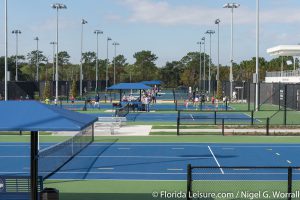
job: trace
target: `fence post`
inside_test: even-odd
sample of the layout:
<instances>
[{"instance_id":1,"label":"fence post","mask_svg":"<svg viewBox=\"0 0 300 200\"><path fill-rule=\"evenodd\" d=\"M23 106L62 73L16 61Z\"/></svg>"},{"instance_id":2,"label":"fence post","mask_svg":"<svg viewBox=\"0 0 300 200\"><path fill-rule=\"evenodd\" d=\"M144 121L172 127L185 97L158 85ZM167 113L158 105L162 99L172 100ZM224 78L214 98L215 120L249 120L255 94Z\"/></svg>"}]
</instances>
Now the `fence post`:
<instances>
[{"instance_id":1,"label":"fence post","mask_svg":"<svg viewBox=\"0 0 300 200\"><path fill-rule=\"evenodd\" d=\"M292 170L293 168L292 167L288 167L288 200L292 200L291 193L292 195Z\"/></svg>"},{"instance_id":2,"label":"fence post","mask_svg":"<svg viewBox=\"0 0 300 200\"><path fill-rule=\"evenodd\" d=\"M214 124L217 125L217 111L214 111Z\"/></svg>"},{"instance_id":3,"label":"fence post","mask_svg":"<svg viewBox=\"0 0 300 200\"><path fill-rule=\"evenodd\" d=\"M251 92L250 94L251 90L249 89L251 89L251 85L249 81L248 86L248 98L247 96L248 104L248 111L250 111L250 104L251 98L250 100L251 96L250 98Z\"/></svg>"},{"instance_id":4,"label":"fence post","mask_svg":"<svg viewBox=\"0 0 300 200\"><path fill-rule=\"evenodd\" d=\"M287 84L285 84L284 95L284 125L287 125Z\"/></svg>"},{"instance_id":5,"label":"fence post","mask_svg":"<svg viewBox=\"0 0 300 200\"><path fill-rule=\"evenodd\" d=\"M267 118L266 123L266 135L269 136L269 118Z\"/></svg>"},{"instance_id":6,"label":"fence post","mask_svg":"<svg viewBox=\"0 0 300 200\"><path fill-rule=\"evenodd\" d=\"M179 110L178 109L178 101L176 100L174 100L175 104L175 111Z\"/></svg>"},{"instance_id":7,"label":"fence post","mask_svg":"<svg viewBox=\"0 0 300 200\"><path fill-rule=\"evenodd\" d=\"M226 97L225 104L225 108L227 112L228 110L228 101Z\"/></svg>"},{"instance_id":8,"label":"fence post","mask_svg":"<svg viewBox=\"0 0 300 200\"><path fill-rule=\"evenodd\" d=\"M177 136L179 136L180 128L180 111L178 111L177 122Z\"/></svg>"},{"instance_id":9,"label":"fence post","mask_svg":"<svg viewBox=\"0 0 300 200\"><path fill-rule=\"evenodd\" d=\"M187 195L186 193L187 197L187 200L190 200L191 199L190 196L192 193L192 169L191 164L188 164L187 169Z\"/></svg>"},{"instance_id":10,"label":"fence post","mask_svg":"<svg viewBox=\"0 0 300 200\"><path fill-rule=\"evenodd\" d=\"M222 120L222 135L225 136L225 122L223 121L225 121L223 117Z\"/></svg>"},{"instance_id":11,"label":"fence post","mask_svg":"<svg viewBox=\"0 0 300 200\"><path fill-rule=\"evenodd\" d=\"M85 100L85 105L84 103L83 111L87 111L87 100Z\"/></svg>"},{"instance_id":12,"label":"fence post","mask_svg":"<svg viewBox=\"0 0 300 200\"><path fill-rule=\"evenodd\" d=\"M174 104L176 100L175 89L175 88L173 88L173 94Z\"/></svg>"},{"instance_id":13,"label":"fence post","mask_svg":"<svg viewBox=\"0 0 300 200\"><path fill-rule=\"evenodd\" d=\"M251 125L254 125L254 111L252 109L251 114Z\"/></svg>"}]
</instances>

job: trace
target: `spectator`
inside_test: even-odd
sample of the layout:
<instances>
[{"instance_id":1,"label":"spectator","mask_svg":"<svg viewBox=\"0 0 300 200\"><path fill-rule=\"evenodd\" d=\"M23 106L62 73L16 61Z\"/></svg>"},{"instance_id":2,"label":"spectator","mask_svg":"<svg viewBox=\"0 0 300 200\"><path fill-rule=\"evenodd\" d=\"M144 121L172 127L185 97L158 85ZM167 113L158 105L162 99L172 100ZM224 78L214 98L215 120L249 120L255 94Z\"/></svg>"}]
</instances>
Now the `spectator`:
<instances>
[{"instance_id":1,"label":"spectator","mask_svg":"<svg viewBox=\"0 0 300 200\"><path fill-rule=\"evenodd\" d=\"M70 99L72 104L74 104L75 99L73 95L72 95Z\"/></svg>"},{"instance_id":2,"label":"spectator","mask_svg":"<svg viewBox=\"0 0 300 200\"><path fill-rule=\"evenodd\" d=\"M29 95L27 94L25 98L27 100L29 100Z\"/></svg>"}]
</instances>

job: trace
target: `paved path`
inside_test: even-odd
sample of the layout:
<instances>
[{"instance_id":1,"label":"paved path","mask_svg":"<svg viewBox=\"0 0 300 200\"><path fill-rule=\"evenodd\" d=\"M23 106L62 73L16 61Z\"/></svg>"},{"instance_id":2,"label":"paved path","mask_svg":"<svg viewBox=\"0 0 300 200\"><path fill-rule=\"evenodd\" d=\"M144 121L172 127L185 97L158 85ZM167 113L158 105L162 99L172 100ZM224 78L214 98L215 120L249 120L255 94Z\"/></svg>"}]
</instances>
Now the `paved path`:
<instances>
[{"instance_id":1,"label":"paved path","mask_svg":"<svg viewBox=\"0 0 300 200\"><path fill-rule=\"evenodd\" d=\"M224 131L228 133L238 132L239 133L247 133L251 132L255 133L256 132L260 133L262 132L266 132L266 129L225 129ZM211 132L220 132L223 130L219 129L181 129L182 132L191 132L189 133L198 132L206 132L204 133ZM274 132L279 133L300 133L300 129L270 129L269 131L270 133ZM152 129L151 132L177 132L177 129Z\"/></svg>"}]
</instances>

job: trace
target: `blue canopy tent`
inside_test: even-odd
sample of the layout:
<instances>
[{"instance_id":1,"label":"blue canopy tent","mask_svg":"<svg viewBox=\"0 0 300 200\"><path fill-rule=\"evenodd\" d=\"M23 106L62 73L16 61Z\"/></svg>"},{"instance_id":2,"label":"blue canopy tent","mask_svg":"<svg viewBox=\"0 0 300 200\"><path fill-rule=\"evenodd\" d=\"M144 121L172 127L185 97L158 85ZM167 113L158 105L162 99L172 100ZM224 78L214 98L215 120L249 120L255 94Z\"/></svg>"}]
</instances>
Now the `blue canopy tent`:
<instances>
[{"instance_id":1,"label":"blue canopy tent","mask_svg":"<svg viewBox=\"0 0 300 200\"><path fill-rule=\"evenodd\" d=\"M152 88L144 84L140 83L121 83L114 85L108 88L108 90L119 90L120 92L120 102L122 98L122 90L140 90L140 100L141 98L141 90L145 90L150 89Z\"/></svg>"},{"instance_id":2,"label":"blue canopy tent","mask_svg":"<svg viewBox=\"0 0 300 200\"><path fill-rule=\"evenodd\" d=\"M37 189L38 181L38 131L80 131L92 125L98 119L94 117L59 108L59 107L47 105L40 103L36 101L0 101L0 131L31 131L31 169L30 173L31 179L31 200L38 200L38 187Z\"/></svg>"},{"instance_id":3,"label":"blue canopy tent","mask_svg":"<svg viewBox=\"0 0 300 200\"><path fill-rule=\"evenodd\" d=\"M150 81L143 81L139 83L141 83L147 85L161 85L163 82L159 80L154 80Z\"/></svg>"}]
</instances>

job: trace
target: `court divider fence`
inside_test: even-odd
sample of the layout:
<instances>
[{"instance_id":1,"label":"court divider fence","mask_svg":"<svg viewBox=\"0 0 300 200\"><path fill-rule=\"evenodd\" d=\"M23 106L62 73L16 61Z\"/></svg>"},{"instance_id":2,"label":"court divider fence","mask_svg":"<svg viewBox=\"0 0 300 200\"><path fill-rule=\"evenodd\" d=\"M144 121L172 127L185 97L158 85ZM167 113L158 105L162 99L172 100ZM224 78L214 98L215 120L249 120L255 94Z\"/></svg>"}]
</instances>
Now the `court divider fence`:
<instances>
[{"instance_id":1,"label":"court divider fence","mask_svg":"<svg viewBox=\"0 0 300 200\"><path fill-rule=\"evenodd\" d=\"M253 135L254 132L256 136L257 135L292 135L290 134L297 135L294 131L288 131L289 127L291 129L300 128L300 122L297 117L297 111L277 111L269 113L268 117L257 117L256 112L252 111L239 111L235 110L221 111L210 111L188 110L179 110L177 117L177 135L212 135L210 134L218 135L226 135L226 129L232 130L232 134L237 135ZM190 129L200 130L199 132L195 131L186 131ZM286 131L280 131L276 131L276 129L286 129ZM247 129L255 129L255 131L247 131ZM270 128L274 128L274 130L270 131ZM200 129L206 129L204 131ZM235 129L239 129L236 132ZM280 132L280 134L275 133Z\"/></svg>"},{"instance_id":2,"label":"court divider fence","mask_svg":"<svg viewBox=\"0 0 300 200\"><path fill-rule=\"evenodd\" d=\"M283 199L287 200L298 199L300 198L300 193L299 188L300 184L299 177L299 167L256 167L252 166L248 167L243 166L229 167L193 166L189 164L187 167L187 189L186 194L187 200L200 199Z\"/></svg>"}]
</instances>

